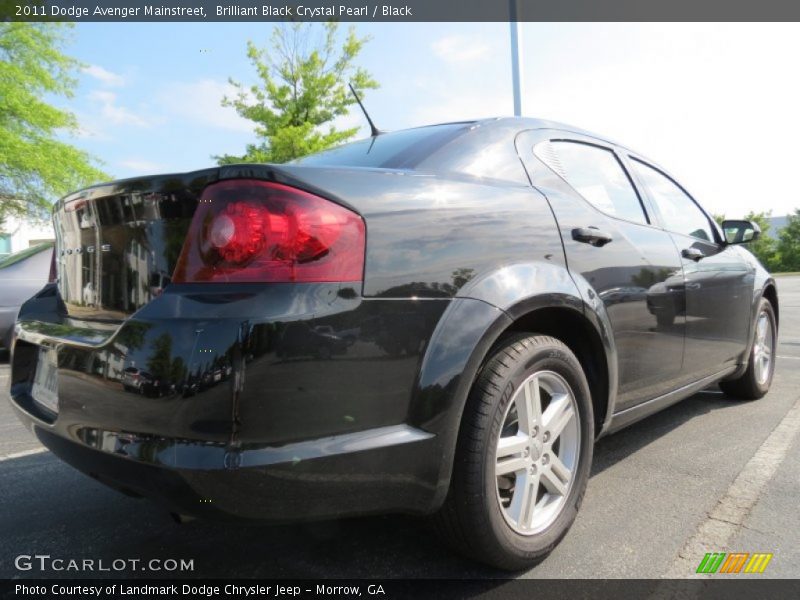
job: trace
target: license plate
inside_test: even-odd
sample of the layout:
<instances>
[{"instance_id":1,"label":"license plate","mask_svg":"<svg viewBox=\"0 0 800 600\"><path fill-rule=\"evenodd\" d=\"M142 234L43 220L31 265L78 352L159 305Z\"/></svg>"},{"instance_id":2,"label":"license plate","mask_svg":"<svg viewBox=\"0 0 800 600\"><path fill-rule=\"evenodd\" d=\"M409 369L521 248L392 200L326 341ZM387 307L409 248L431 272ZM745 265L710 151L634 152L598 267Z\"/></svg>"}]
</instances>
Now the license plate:
<instances>
[{"instance_id":1,"label":"license plate","mask_svg":"<svg viewBox=\"0 0 800 600\"><path fill-rule=\"evenodd\" d=\"M31 393L34 401L51 412L58 413L58 407L57 354L55 350L40 348L38 358L34 380Z\"/></svg>"}]
</instances>

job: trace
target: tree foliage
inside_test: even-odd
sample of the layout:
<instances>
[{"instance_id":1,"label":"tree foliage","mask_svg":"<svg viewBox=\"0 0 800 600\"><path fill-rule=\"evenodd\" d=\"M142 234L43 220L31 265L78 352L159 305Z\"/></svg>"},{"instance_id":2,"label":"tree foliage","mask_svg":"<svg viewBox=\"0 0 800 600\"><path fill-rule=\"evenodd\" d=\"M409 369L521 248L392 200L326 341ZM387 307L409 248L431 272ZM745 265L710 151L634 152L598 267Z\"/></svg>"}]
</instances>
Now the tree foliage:
<instances>
[{"instance_id":1,"label":"tree foliage","mask_svg":"<svg viewBox=\"0 0 800 600\"><path fill-rule=\"evenodd\" d=\"M781 271L800 270L792 268L786 264L781 251L781 242L788 251L793 235L797 242L800 247L800 225L796 232L787 231L788 227L780 230L777 239L770 234L771 227L770 223L771 211L763 212L751 211L742 218L755 222L761 230L761 234L757 240L749 243L744 246L757 257L764 267L771 271L777 272ZM715 220L721 224L725 217L724 215L714 215Z\"/></svg>"},{"instance_id":2,"label":"tree foliage","mask_svg":"<svg viewBox=\"0 0 800 600\"><path fill-rule=\"evenodd\" d=\"M73 115L48 103L48 96L70 97L75 84L72 74L80 65L77 61L63 54L60 49L65 41L66 25L54 23L28 23L0 22L0 223L7 216L40 216L55 198L106 176L94 166L90 157L84 152L57 138L64 132L75 132L78 123Z\"/></svg>"},{"instance_id":3,"label":"tree foliage","mask_svg":"<svg viewBox=\"0 0 800 600\"><path fill-rule=\"evenodd\" d=\"M223 105L233 107L239 115L255 123L255 131L261 141L247 146L244 156L227 155L215 157L221 165L239 162L262 162L281 163L343 143L356 135L358 127L338 129L332 124L336 118L346 115L355 101L347 86L350 81L361 97L364 90L377 88L378 84L367 71L353 63L369 38L358 38L351 26L340 46L338 39L338 24L329 22L321 29L313 24L294 23L274 27L270 47L260 48L248 40L247 54L258 75L258 83L250 86L229 80L236 89L235 96L224 98Z\"/></svg>"},{"instance_id":4,"label":"tree foliage","mask_svg":"<svg viewBox=\"0 0 800 600\"><path fill-rule=\"evenodd\" d=\"M771 226L769 219L771 212L757 212L751 211L743 218L754 222L758 225L761 231L759 238L747 245L748 248L768 270L778 270L779 266L777 262L776 251L776 241L770 233Z\"/></svg>"},{"instance_id":5,"label":"tree foliage","mask_svg":"<svg viewBox=\"0 0 800 600\"><path fill-rule=\"evenodd\" d=\"M788 216L787 223L785 227L781 229L776 247L778 259L780 264L780 270L785 271L800 271L800 209L796 209L793 214Z\"/></svg>"}]
</instances>

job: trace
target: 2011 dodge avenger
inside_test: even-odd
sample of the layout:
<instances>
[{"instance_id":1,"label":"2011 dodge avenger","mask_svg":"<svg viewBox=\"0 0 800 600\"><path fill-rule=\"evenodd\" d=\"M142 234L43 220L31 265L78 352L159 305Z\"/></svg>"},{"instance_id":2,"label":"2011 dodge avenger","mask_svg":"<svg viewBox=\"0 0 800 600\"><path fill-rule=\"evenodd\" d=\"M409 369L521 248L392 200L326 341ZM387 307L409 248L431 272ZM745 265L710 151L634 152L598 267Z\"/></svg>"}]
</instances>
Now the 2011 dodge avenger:
<instances>
[{"instance_id":1,"label":"2011 dodge avenger","mask_svg":"<svg viewBox=\"0 0 800 600\"><path fill-rule=\"evenodd\" d=\"M747 221L716 222L666 170L628 148L571 127L537 120L509 118L438 125L378 135L283 165L242 165L112 182L68 195L54 206L56 277L20 310L12 359L12 406L38 439L66 462L125 493L150 497L177 514L281 521L393 512L429 515L453 548L504 570L528 567L554 549L574 520L587 484L595 440L717 382L731 398L756 399L766 394L772 380L779 311L775 282L742 244L759 236L758 227Z\"/></svg>"}]
</instances>

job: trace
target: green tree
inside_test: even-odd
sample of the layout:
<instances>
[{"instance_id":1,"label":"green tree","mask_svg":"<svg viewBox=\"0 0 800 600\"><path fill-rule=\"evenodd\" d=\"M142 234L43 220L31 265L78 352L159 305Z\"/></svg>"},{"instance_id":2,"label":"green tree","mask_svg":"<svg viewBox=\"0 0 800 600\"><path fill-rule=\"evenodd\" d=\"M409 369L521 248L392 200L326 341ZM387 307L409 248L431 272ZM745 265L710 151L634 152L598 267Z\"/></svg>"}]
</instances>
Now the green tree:
<instances>
[{"instance_id":1,"label":"green tree","mask_svg":"<svg viewBox=\"0 0 800 600\"><path fill-rule=\"evenodd\" d=\"M780 231L777 243L777 252L780 263L780 270L785 271L800 271L800 209L796 209L793 214L788 216L786 226Z\"/></svg>"},{"instance_id":2,"label":"green tree","mask_svg":"<svg viewBox=\"0 0 800 600\"><path fill-rule=\"evenodd\" d=\"M157 378L164 380L168 380L173 370L173 365L171 353L172 347L172 339L169 333L164 333L155 338L152 345L154 349L153 353L147 358L146 365L149 372Z\"/></svg>"},{"instance_id":3,"label":"green tree","mask_svg":"<svg viewBox=\"0 0 800 600\"><path fill-rule=\"evenodd\" d=\"M337 41L338 24L325 22L323 30L313 24L293 23L274 27L270 47L260 48L248 40L247 55L257 72L259 82L249 87L230 79L237 92L233 97L224 97L222 105L234 107L238 114L255 123L255 131L260 139L258 143L248 145L244 156L215 156L220 165L241 162L262 162L281 163L340 144L352 138L359 128L338 129L332 124L336 118L347 114L349 107L356 102L347 86L350 81L361 97L365 89L374 89L379 86L366 70L355 66L354 61L369 38L358 38L351 26L341 46Z\"/></svg>"},{"instance_id":4,"label":"green tree","mask_svg":"<svg viewBox=\"0 0 800 600\"><path fill-rule=\"evenodd\" d=\"M182 381L185 377L187 372L187 368L185 362L180 356L173 358L170 371L170 381L174 383L178 383Z\"/></svg>"},{"instance_id":5,"label":"green tree","mask_svg":"<svg viewBox=\"0 0 800 600\"><path fill-rule=\"evenodd\" d=\"M54 96L71 97L75 82L71 74L80 66L77 61L63 54L60 49L65 41L66 25L54 23L32 23L0 22L0 223L7 216L41 216L57 196L106 177L94 164L88 154L59 139L59 135L76 131L78 122L70 112L48 104L47 98Z\"/></svg>"},{"instance_id":6,"label":"green tree","mask_svg":"<svg viewBox=\"0 0 800 600\"><path fill-rule=\"evenodd\" d=\"M772 212L756 212L752 211L743 218L754 222L758 225L761 231L759 238L754 241L747 244L747 248L752 252L767 269L772 270L780 270L776 254L776 240L770 235L769 231L771 227L769 220Z\"/></svg>"}]
</instances>

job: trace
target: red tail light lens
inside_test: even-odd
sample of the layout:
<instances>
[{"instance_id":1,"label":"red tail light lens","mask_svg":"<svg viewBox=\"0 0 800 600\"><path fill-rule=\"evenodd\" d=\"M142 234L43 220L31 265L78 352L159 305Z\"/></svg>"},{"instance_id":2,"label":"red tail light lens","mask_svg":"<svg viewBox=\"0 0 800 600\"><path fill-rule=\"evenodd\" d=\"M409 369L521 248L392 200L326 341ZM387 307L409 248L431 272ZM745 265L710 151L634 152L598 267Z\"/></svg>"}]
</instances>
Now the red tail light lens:
<instances>
[{"instance_id":1,"label":"red tail light lens","mask_svg":"<svg viewBox=\"0 0 800 600\"><path fill-rule=\"evenodd\" d=\"M281 184L252 180L232 180L210 185L205 191L195 213L173 276L173 282L332 282L361 281L363 273L365 248L365 230L363 221L359 215L337 204L309 193Z\"/></svg>"}]
</instances>

